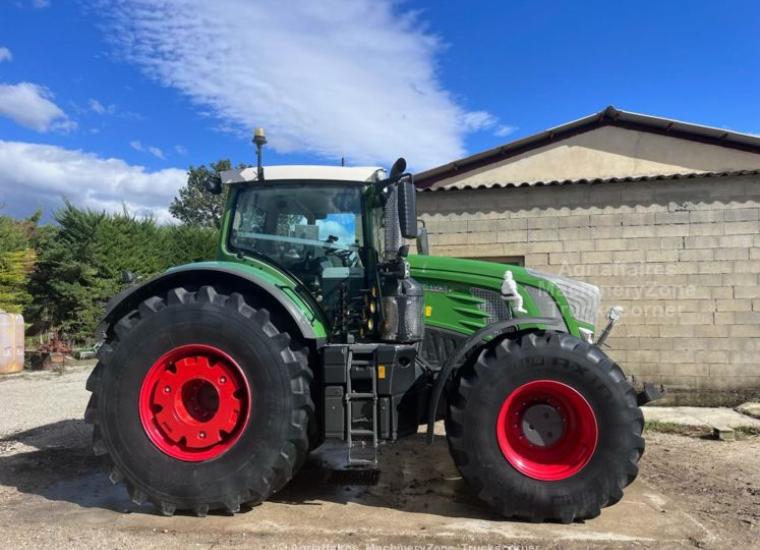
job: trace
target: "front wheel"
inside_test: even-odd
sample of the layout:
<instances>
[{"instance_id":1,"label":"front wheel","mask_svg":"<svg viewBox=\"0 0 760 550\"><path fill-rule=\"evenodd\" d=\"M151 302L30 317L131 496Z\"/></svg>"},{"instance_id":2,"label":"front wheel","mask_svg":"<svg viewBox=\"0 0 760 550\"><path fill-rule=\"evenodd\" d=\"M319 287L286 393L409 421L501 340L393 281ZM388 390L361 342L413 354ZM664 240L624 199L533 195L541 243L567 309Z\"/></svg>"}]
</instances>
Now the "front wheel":
<instances>
[{"instance_id":1,"label":"front wheel","mask_svg":"<svg viewBox=\"0 0 760 550\"><path fill-rule=\"evenodd\" d=\"M565 522L598 516L602 507L613 504L622 498L623 489L635 479L644 446L642 436L643 416L637 405L636 394L617 365L598 348L569 335L553 333L530 334L515 340L504 340L483 350L474 364L462 372L451 395L446 423L447 436L452 456L459 470L481 498L503 515L535 521L554 520Z\"/></svg>"}]
</instances>

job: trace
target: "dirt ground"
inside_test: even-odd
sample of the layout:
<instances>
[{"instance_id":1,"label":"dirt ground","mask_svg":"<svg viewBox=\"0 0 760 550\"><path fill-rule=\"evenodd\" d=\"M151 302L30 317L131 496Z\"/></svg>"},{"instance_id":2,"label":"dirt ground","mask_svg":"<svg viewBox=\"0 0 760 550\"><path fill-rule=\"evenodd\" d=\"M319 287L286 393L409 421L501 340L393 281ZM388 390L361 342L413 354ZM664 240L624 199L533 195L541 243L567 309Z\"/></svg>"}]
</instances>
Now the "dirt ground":
<instances>
[{"instance_id":1,"label":"dirt ground","mask_svg":"<svg viewBox=\"0 0 760 550\"><path fill-rule=\"evenodd\" d=\"M72 367L62 377L52 373L30 373L0 379L0 537L4 548L244 548L257 547L292 548L402 548L406 547L507 548L755 548L760 537L760 438L747 438L734 442L720 442L671 434L649 433L641 474L620 503L603 511L599 519L567 525L514 522L498 518L472 496L454 468L442 435L429 447L420 436L382 448L380 477L375 485L362 484L359 478L334 473L342 449L328 446L313 454L306 466L284 490L265 503L237 516L211 515L206 518L157 516L149 506L138 508L129 501L122 486L111 486L89 449L90 428L80 420L88 396L83 386L90 367Z\"/></svg>"}]
</instances>

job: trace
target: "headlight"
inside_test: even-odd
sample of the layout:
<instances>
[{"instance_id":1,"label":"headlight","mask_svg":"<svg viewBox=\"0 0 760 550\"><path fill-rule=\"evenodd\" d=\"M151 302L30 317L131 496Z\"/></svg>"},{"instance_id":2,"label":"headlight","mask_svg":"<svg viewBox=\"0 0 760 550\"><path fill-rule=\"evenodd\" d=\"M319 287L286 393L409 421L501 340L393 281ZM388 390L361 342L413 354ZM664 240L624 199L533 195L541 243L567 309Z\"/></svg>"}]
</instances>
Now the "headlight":
<instances>
[{"instance_id":1,"label":"headlight","mask_svg":"<svg viewBox=\"0 0 760 550\"><path fill-rule=\"evenodd\" d=\"M530 269L527 269L527 271L535 277L545 279L557 285L566 298L572 314L576 320L595 325L596 316L600 303L601 295L598 287L587 283L559 276Z\"/></svg>"},{"instance_id":2,"label":"headlight","mask_svg":"<svg viewBox=\"0 0 760 550\"><path fill-rule=\"evenodd\" d=\"M531 297L535 305L538 309L541 317L557 318L562 319L561 313L555 301L547 291L533 286L525 285L525 289Z\"/></svg>"}]
</instances>

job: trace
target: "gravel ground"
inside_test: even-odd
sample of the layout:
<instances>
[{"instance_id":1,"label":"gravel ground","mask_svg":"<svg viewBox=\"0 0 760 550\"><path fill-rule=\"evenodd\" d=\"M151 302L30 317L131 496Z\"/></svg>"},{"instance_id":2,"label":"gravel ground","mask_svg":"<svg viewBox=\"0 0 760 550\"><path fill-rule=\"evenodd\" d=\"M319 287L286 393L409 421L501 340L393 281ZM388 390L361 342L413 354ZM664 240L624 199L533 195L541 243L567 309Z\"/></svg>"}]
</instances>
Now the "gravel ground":
<instances>
[{"instance_id":1,"label":"gravel ground","mask_svg":"<svg viewBox=\"0 0 760 550\"><path fill-rule=\"evenodd\" d=\"M313 454L306 466L288 486L269 501L237 516L210 515L206 518L157 516L149 507L138 508L130 503L122 486L111 487L89 449L90 429L80 420L88 395L83 386L91 366L70 367L63 376L51 373L30 373L0 378L0 529L5 548L128 548L261 547L292 548L309 546L341 545L347 548L380 548L391 544L457 547L497 545L519 548L664 548L701 548L756 547L760 526L760 438L748 438L728 443L661 433L648 433L641 477L626 491L625 499L594 520L566 525L525 523L501 520L472 496L452 465L443 436L431 446L425 445L421 436L381 448L381 475L376 485L363 485L355 479L336 476L334 468L343 450L328 446Z\"/></svg>"}]
</instances>

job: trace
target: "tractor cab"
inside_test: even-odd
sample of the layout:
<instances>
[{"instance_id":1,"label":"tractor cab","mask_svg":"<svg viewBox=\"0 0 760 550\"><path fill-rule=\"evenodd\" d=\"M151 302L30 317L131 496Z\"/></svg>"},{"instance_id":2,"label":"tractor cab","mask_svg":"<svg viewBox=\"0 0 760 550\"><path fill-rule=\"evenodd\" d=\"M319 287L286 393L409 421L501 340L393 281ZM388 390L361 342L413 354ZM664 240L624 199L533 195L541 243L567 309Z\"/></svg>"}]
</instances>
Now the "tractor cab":
<instances>
[{"instance_id":1,"label":"tractor cab","mask_svg":"<svg viewBox=\"0 0 760 550\"><path fill-rule=\"evenodd\" d=\"M415 198L411 175L403 174L405 163L399 161L390 174L378 167L278 166L225 171L221 175L221 185L228 186L227 209L220 244L220 255L248 263L262 261L293 279L307 299L313 299L329 323L330 341L349 341L381 338L386 341L411 342L419 339L422 325L422 291L420 285L411 280L402 239L416 237ZM417 296L417 303L410 308L400 296Z\"/></svg>"}]
</instances>

